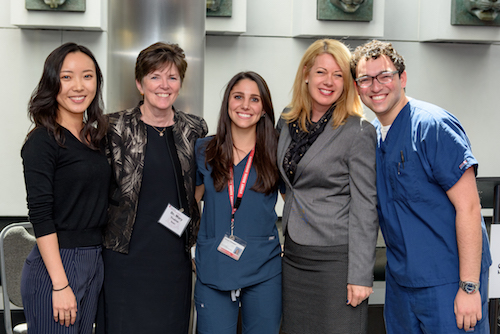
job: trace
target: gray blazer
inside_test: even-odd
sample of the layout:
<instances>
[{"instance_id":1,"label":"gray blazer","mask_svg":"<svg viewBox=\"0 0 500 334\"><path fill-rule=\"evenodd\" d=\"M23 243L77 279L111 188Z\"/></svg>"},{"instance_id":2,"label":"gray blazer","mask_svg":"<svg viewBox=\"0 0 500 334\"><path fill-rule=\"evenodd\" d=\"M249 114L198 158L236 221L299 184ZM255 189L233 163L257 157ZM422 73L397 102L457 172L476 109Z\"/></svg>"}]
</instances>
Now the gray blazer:
<instances>
[{"instance_id":1,"label":"gray blazer","mask_svg":"<svg viewBox=\"0 0 500 334\"><path fill-rule=\"evenodd\" d=\"M294 181L291 183L286 176L282 164L285 153L291 142L288 125L280 118L281 129L278 146L278 166L286 187L285 203L283 213L283 229L298 245L323 246L348 245L348 283L357 285L372 286L378 223L376 192L376 131L368 121L351 115L344 124L335 129L329 123L298 164Z\"/></svg>"}]
</instances>

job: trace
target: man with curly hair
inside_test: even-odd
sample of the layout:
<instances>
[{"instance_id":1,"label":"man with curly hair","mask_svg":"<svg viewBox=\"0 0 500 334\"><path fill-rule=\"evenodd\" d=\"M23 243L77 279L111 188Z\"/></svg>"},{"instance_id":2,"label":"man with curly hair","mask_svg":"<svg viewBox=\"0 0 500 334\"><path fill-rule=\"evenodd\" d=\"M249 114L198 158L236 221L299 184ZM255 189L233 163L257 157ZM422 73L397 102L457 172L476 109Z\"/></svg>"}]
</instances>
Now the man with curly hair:
<instances>
[{"instance_id":1,"label":"man with curly hair","mask_svg":"<svg viewBox=\"0 0 500 334\"><path fill-rule=\"evenodd\" d=\"M373 122L378 132L377 155L377 185L379 220L387 246L386 295L384 314L388 333L489 333L488 312L488 268L492 262L475 179L478 163L472 153L470 143L461 124L455 116L435 105L407 97L405 93L407 78L404 60L390 44L374 40L358 47L354 52L351 68L358 92L364 104L374 112L378 118Z\"/></svg>"}]
</instances>

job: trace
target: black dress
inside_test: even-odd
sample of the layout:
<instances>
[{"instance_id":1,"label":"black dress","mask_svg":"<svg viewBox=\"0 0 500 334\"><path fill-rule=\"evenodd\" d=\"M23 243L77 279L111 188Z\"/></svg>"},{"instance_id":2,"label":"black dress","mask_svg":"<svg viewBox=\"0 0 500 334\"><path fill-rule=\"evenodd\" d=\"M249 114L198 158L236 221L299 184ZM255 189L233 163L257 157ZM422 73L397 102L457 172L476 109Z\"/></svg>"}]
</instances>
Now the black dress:
<instances>
[{"instance_id":1,"label":"black dress","mask_svg":"<svg viewBox=\"0 0 500 334\"><path fill-rule=\"evenodd\" d=\"M158 131L147 125L147 142L143 173L142 187L139 195L138 208L130 243L129 254L124 254L107 249L103 251L105 267L104 299L105 307L105 325L107 334L167 333L176 334L184 334L188 332L191 301L192 271L190 258L185 249L186 240L183 234L181 238L157 222L169 203L179 209L179 198L185 198L182 183L180 165L175 150L172 127L167 127L164 136L160 136ZM183 207L188 207L183 202Z\"/></svg>"}]
</instances>

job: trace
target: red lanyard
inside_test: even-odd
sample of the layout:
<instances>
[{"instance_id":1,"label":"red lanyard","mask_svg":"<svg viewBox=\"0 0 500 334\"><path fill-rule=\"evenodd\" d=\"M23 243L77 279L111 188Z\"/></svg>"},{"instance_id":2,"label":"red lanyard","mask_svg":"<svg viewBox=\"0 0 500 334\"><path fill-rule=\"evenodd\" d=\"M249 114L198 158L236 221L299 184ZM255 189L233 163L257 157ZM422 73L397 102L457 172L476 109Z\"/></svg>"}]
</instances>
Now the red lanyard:
<instances>
[{"instance_id":1,"label":"red lanyard","mask_svg":"<svg viewBox=\"0 0 500 334\"><path fill-rule=\"evenodd\" d=\"M231 236L233 236L234 226L234 217L235 213L239 207L244 193L250 170L255 152L255 148L251 150L249 155L239 187L236 202L234 200L234 177L233 168L230 169L230 178L228 181L228 189L230 201L232 209L231 220Z\"/></svg>"}]
</instances>

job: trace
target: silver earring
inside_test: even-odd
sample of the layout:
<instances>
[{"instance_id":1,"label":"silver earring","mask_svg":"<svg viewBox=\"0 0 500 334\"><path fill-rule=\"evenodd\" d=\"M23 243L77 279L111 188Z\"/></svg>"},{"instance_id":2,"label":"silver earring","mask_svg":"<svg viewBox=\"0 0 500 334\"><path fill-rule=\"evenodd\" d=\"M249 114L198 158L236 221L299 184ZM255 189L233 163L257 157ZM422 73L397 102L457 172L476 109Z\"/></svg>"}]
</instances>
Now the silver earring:
<instances>
[{"instance_id":1,"label":"silver earring","mask_svg":"<svg viewBox=\"0 0 500 334\"><path fill-rule=\"evenodd\" d=\"M305 83L308 84L308 80L305 80Z\"/></svg>"}]
</instances>

